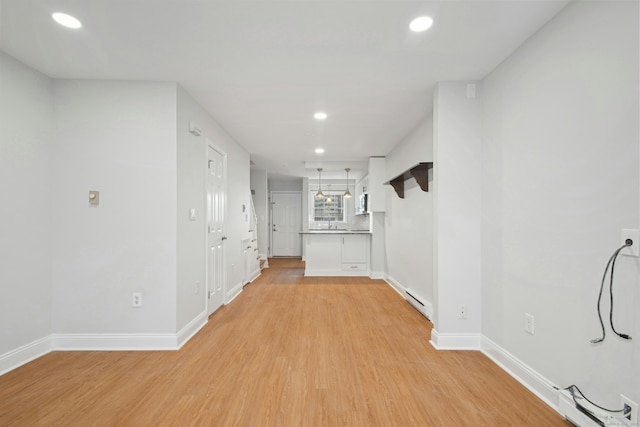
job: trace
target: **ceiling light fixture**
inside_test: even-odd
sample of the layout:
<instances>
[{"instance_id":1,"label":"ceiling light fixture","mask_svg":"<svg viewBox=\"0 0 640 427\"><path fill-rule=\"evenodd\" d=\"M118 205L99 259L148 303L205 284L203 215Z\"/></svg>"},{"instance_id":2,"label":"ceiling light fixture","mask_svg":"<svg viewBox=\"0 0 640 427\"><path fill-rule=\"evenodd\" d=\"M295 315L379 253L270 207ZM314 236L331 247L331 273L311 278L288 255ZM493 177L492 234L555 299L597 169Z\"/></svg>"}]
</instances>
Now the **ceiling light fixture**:
<instances>
[{"instance_id":1,"label":"ceiling light fixture","mask_svg":"<svg viewBox=\"0 0 640 427\"><path fill-rule=\"evenodd\" d=\"M327 114L323 112L318 112L314 114L314 118L318 120L323 120L327 118Z\"/></svg>"},{"instance_id":2,"label":"ceiling light fixture","mask_svg":"<svg viewBox=\"0 0 640 427\"><path fill-rule=\"evenodd\" d=\"M346 186L346 190L344 194L343 195L344 198L351 198L352 196L349 190L349 176L350 168L345 168L346 174L347 172Z\"/></svg>"},{"instance_id":3,"label":"ceiling light fixture","mask_svg":"<svg viewBox=\"0 0 640 427\"><path fill-rule=\"evenodd\" d=\"M76 18L70 15L63 13L57 12L52 14L52 18L59 24L68 28L74 29L78 29L82 27L82 23Z\"/></svg>"},{"instance_id":4,"label":"ceiling light fixture","mask_svg":"<svg viewBox=\"0 0 640 427\"><path fill-rule=\"evenodd\" d=\"M321 190L321 173L323 169L322 168L318 168L317 170L319 175L319 187L318 191L315 196L316 199L320 199L324 198L324 195Z\"/></svg>"},{"instance_id":5,"label":"ceiling light fixture","mask_svg":"<svg viewBox=\"0 0 640 427\"><path fill-rule=\"evenodd\" d=\"M316 148L315 151L316 154L322 154L326 151L324 149L319 147L320 148Z\"/></svg>"},{"instance_id":6,"label":"ceiling light fixture","mask_svg":"<svg viewBox=\"0 0 640 427\"><path fill-rule=\"evenodd\" d=\"M409 26L412 31L417 32L421 32L425 31L430 28L433 24L433 19L428 16L423 16L413 19L409 25Z\"/></svg>"}]
</instances>

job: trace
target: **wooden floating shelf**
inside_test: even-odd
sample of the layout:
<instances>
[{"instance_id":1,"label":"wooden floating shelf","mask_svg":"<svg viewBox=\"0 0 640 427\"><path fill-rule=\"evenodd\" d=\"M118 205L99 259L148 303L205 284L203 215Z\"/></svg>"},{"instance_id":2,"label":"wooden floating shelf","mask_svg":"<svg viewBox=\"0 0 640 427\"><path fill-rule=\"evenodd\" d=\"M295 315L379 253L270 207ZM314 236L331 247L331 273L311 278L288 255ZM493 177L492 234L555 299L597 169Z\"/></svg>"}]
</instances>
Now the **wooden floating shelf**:
<instances>
[{"instance_id":1,"label":"wooden floating shelf","mask_svg":"<svg viewBox=\"0 0 640 427\"><path fill-rule=\"evenodd\" d=\"M426 192L429 192L428 183L428 170L433 167L433 162L422 162L407 170L398 176L385 183L392 186L400 198L404 198L404 182L410 178L414 178L422 190Z\"/></svg>"}]
</instances>

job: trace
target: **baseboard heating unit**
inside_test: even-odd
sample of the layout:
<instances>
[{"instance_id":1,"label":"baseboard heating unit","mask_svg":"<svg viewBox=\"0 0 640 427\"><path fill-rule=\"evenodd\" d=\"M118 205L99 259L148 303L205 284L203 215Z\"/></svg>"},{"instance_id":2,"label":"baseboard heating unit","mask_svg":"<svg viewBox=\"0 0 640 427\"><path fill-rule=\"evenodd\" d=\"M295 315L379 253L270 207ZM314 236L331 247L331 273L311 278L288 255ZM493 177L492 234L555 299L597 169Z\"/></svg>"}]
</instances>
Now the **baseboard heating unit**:
<instances>
[{"instance_id":1,"label":"baseboard heating unit","mask_svg":"<svg viewBox=\"0 0 640 427\"><path fill-rule=\"evenodd\" d=\"M411 305L428 319L432 318L432 305L426 301L411 289L405 289L405 298Z\"/></svg>"},{"instance_id":2,"label":"baseboard heating unit","mask_svg":"<svg viewBox=\"0 0 640 427\"><path fill-rule=\"evenodd\" d=\"M577 427L636 427L629 420L625 419L622 414L614 415L597 408L584 399L575 389L559 390L559 404L558 409L568 422Z\"/></svg>"}]
</instances>

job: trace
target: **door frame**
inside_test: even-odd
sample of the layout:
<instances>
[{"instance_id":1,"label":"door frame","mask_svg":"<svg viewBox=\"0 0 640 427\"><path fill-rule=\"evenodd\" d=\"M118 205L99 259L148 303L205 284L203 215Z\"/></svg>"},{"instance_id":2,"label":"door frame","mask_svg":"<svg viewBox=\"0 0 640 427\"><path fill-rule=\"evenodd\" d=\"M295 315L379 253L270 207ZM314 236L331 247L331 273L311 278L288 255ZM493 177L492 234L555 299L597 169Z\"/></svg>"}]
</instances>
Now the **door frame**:
<instances>
[{"instance_id":1,"label":"door frame","mask_svg":"<svg viewBox=\"0 0 640 427\"><path fill-rule=\"evenodd\" d=\"M268 256L271 257L273 256L272 250L273 244L273 195L276 194L296 194L300 195L300 199L301 225L302 231L304 228L303 223L304 225L304 215L303 202L302 198L303 192L299 190L274 190L269 192L269 241ZM301 251L304 255L303 245L301 241Z\"/></svg>"},{"instance_id":2,"label":"door frame","mask_svg":"<svg viewBox=\"0 0 640 427\"><path fill-rule=\"evenodd\" d=\"M210 250L209 245L209 233L207 220L209 207L207 203L208 179L209 158L208 154L210 148L220 153L223 159L224 179L223 192L224 190L224 206L223 210L224 220L223 230L225 235L228 235L228 155L220 146L216 144L209 138L205 136L204 177L204 192L205 216L204 226L205 242L204 248L205 264L205 290L204 294L205 304L205 311L209 317L212 313L209 312L209 265L208 258ZM222 245L223 256L222 289L222 305L227 305L227 261L228 257L226 240L226 236Z\"/></svg>"}]
</instances>

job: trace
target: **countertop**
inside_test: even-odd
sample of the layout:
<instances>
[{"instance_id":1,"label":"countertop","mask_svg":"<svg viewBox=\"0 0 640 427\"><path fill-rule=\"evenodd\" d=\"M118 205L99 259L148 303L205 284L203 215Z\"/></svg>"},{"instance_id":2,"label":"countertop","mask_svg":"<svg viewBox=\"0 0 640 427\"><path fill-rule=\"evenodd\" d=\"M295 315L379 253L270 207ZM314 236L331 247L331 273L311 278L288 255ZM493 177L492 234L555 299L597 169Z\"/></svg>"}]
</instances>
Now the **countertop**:
<instances>
[{"instance_id":1,"label":"countertop","mask_svg":"<svg viewBox=\"0 0 640 427\"><path fill-rule=\"evenodd\" d=\"M370 230L346 230L334 229L330 230L326 229L310 229L312 230L300 232L300 234L307 234L311 235L320 234L371 234Z\"/></svg>"}]
</instances>

